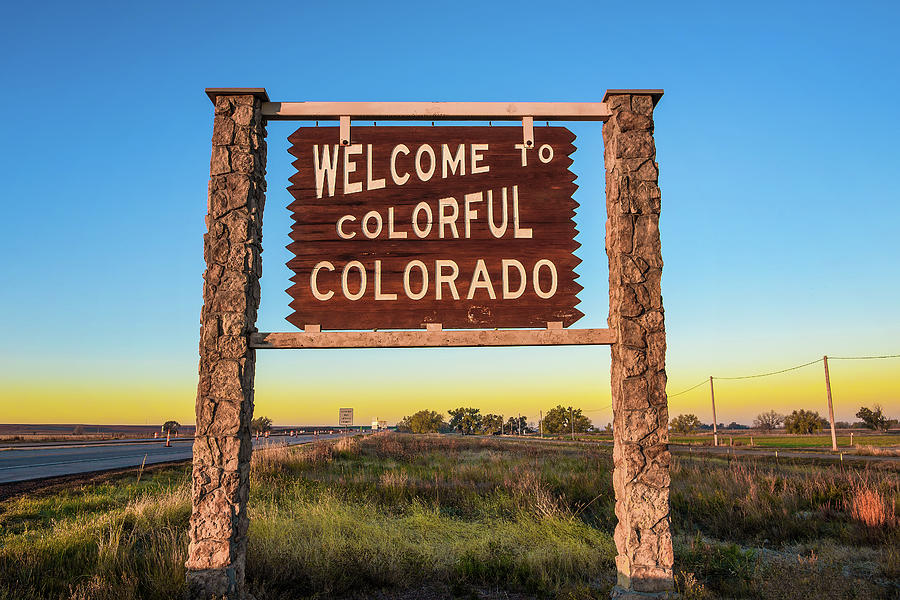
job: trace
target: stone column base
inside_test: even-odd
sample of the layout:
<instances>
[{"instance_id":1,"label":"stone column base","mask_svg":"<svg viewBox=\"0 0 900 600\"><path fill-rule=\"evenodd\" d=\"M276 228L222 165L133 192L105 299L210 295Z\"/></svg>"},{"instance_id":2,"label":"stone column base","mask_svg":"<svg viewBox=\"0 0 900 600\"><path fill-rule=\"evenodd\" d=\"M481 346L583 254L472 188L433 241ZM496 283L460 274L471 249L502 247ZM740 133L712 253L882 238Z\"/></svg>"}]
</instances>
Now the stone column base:
<instances>
[{"instance_id":1,"label":"stone column base","mask_svg":"<svg viewBox=\"0 0 900 600\"><path fill-rule=\"evenodd\" d=\"M187 600L254 600L253 596L243 590L243 576L239 585L238 583L237 568L234 564L222 569L188 570L186 574L187 591L185 596Z\"/></svg>"},{"instance_id":2,"label":"stone column base","mask_svg":"<svg viewBox=\"0 0 900 600\"><path fill-rule=\"evenodd\" d=\"M682 597L674 591L652 592L643 592L627 589L617 585L611 590L610 598L614 600L674 600Z\"/></svg>"}]
</instances>

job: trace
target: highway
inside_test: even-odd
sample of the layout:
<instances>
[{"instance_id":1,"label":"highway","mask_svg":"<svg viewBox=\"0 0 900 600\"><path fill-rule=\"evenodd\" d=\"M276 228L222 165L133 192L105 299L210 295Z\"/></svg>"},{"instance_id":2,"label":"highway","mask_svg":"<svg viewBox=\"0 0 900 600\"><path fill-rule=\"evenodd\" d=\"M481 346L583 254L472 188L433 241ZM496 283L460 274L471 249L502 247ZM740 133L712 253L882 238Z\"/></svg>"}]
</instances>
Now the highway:
<instances>
[{"instance_id":1,"label":"highway","mask_svg":"<svg viewBox=\"0 0 900 600\"><path fill-rule=\"evenodd\" d=\"M172 439L171 447L165 447L165 439L61 444L36 444L25 446L9 446L0 448L0 484L25 481L43 478L140 466L143 460L146 465L164 462L188 460L192 457L192 439ZM317 436L309 435L300 435L293 437L275 437L254 441L254 448L287 444L293 445L312 441L339 437L343 434L322 434Z\"/></svg>"}]
</instances>

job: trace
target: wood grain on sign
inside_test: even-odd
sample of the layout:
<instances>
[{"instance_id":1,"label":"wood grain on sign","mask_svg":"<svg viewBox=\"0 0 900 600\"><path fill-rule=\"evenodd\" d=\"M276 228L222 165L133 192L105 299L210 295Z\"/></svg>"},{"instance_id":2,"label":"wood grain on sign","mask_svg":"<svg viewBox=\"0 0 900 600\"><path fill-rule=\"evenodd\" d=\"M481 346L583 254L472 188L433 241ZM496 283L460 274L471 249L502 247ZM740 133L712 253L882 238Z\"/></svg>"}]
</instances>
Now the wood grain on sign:
<instances>
[{"instance_id":1,"label":"wood grain on sign","mask_svg":"<svg viewBox=\"0 0 900 600\"><path fill-rule=\"evenodd\" d=\"M581 286L577 283L576 230L573 218L578 205L571 197L577 186L571 170L574 134L562 127L535 127L534 148L523 150L522 127L353 127L350 146L340 146L338 127L301 127L289 137L297 171L290 179L292 226L289 267L294 273L289 292L293 311L286 319L298 327L316 323L323 329L387 329L422 328L428 323L441 323L444 328L540 327L557 320L568 326L584 315L576 307ZM452 277L455 263L458 272L452 285L445 280ZM326 154L331 163L331 171L323 169ZM428 285L423 287L423 270L428 274ZM506 227L502 216L505 197ZM504 296L504 271L508 293ZM438 285L439 271L445 279Z\"/></svg>"}]
</instances>

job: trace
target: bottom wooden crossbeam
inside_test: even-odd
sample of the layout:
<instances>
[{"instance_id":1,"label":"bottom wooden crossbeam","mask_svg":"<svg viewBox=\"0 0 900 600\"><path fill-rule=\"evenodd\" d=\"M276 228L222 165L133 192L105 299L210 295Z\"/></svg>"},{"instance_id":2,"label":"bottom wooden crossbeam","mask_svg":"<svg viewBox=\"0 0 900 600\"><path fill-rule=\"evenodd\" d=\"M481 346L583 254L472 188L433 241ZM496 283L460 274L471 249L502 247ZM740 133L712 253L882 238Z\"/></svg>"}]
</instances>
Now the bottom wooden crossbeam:
<instances>
[{"instance_id":1,"label":"bottom wooden crossbeam","mask_svg":"<svg viewBox=\"0 0 900 600\"><path fill-rule=\"evenodd\" d=\"M560 329L450 330L357 331L260 332L251 334L250 346L257 349L287 349L370 348L477 347L536 346L587 345L612 345L615 341L613 332L608 329Z\"/></svg>"}]
</instances>

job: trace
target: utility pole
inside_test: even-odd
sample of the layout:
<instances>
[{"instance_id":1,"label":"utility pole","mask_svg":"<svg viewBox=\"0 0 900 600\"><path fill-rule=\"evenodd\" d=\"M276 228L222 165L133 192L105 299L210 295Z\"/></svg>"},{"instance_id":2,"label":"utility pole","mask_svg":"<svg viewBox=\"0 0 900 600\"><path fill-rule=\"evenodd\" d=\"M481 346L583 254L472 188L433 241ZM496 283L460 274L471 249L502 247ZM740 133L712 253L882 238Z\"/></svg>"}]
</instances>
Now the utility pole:
<instances>
[{"instance_id":1,"label":"utility pole","mask_svg":"<svg viewBox=\"0 0 900 600\"><path fill-rule=\"evenodd\" d=\"M574 408L570 407L570 415L571 433L573 442L575 440L574 423L574 416L573 409Z\"/></svg>"},{"instance_id":2,"label":"utility pole","mask_svg":"<svg viewBox=\"0 0 900 600\"><path fill-rule=\"evenodd\" d=\"M823 358L828 406L831 429L832 448L833 452L838 450L836 438L835 424L831 389L827 354Z\"/></svg>"},{"instance_id":3,"label":"utility pole","mask_svg":"<svg viewBox=\"0 0 900 600\"><path fill-rule=\"evenodd\" d=\"M713 421L714 446L718 446L717 423L714 392L713 378L711 375L709 378L712 407Z\"/></svg>"},{"instance_id":4,"label":"utility pole","mask_svg":"<svg viewBox=\"0 0 900 600\"><path fill-rule=\"evenodd\" d=\"M540 414L539 426L540 428L540 436L542 440L543 438L543 414L541 409Z\"/></svg>"},{"instance_id":5,"label":"utility pole","mask_svg":"<svg viewBox=\"0 0 900 600\"><path fill-rule=\"evenodd\" d=\"M522 432L521 427L521 413L517 414L517 419L518 435L521 436Z\"/></svg>"}]
</instances>

